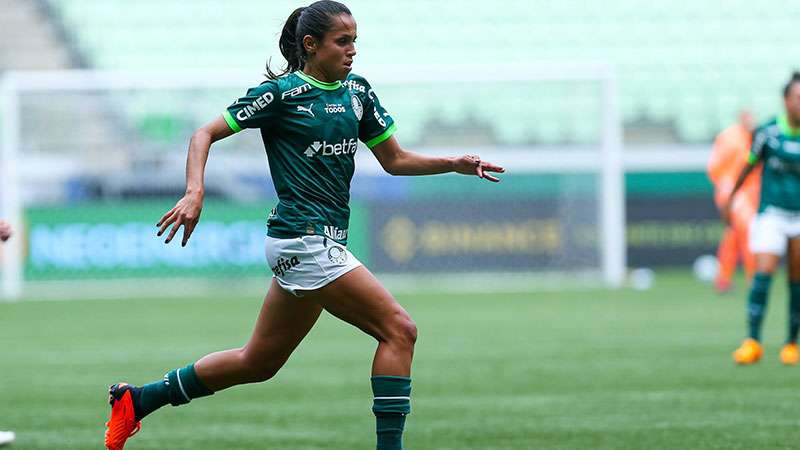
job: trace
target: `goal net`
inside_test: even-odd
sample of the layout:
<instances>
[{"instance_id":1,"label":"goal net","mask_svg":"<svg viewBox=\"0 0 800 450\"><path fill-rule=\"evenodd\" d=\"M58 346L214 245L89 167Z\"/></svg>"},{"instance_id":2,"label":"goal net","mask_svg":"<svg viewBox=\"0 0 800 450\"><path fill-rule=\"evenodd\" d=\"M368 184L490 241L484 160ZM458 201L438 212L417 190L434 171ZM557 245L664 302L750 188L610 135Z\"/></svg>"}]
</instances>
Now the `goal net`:
<instances>
[{"instance_id":1,"label":"goal net","mask_svg":"<svg viewBox=\"0 0 800 450\"><path fill-rule=\"evenodd\" d=\"M398 123L397 139L406 149L430 155L476 154L507 169L499 184L453 174L430 177L393 177L386 175L365 146L358 150L352 192L349 248L377 275L395 288L438 289L524 289L596 281L617 287L622 281L625 263L620 120L614 72L603 66L541 65L484 73L473 67L430 67L413 69L380 67L364 71L381 101ZM10 220L19 232L2 250L3 297L55 297L106 296L175 290L256 286L262 291L271 276L262 252L266 217L276 200L258 130L248 130L213 145L206 173L206 198L202 218L188 246L166 245L155 234L155 224L183 193L186 150L191 134L262 79L237 73L135 73L73 71L8 73L2 79L2 154L0 180L2 216Z\"/></svg>"}]
</instances>

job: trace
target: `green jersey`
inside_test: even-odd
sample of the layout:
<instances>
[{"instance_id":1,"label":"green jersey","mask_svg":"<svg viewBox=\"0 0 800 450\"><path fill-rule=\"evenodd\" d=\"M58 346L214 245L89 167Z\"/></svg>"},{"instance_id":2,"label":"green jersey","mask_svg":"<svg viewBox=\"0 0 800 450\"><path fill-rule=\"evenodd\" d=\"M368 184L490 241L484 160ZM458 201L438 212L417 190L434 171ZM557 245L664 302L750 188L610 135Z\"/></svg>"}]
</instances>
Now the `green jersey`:
<instances>
[{"instance_id":1,"label":"green jersey","mask_svg":"<svg viewBox=\"0 0 800 450\"><path fill-rule=\"evenodd\" d=\"M752 165L763 160L763 171L761 185L761 195L759 212L763 212L766 208L771 206L791 211L800 211L800 129L791 129L787 118L784 114L768 122L757 129L754 135L749 161Z\"/></svg>"},{"instance_id":2,"label":"green jersey","mask_svg":"<svg viewBox=\"0 0 800 450\"><path fill-rule=\"evenodd\" d=\"M383 108L367 81L358 75L350 74L344 82L338 81L331 83L322 82L298 71L249 89L245 95L228 108L222 115L232 130L237 132L244 128L259 128L261 133L279 202L268 219L268 236L281 239L299 237L305 235L323 235L345 245L348 236L350 183L354 172L354 159L359 139L371 148L389 138L395 131L394 121Z\"/></svg>"}]
</instances>

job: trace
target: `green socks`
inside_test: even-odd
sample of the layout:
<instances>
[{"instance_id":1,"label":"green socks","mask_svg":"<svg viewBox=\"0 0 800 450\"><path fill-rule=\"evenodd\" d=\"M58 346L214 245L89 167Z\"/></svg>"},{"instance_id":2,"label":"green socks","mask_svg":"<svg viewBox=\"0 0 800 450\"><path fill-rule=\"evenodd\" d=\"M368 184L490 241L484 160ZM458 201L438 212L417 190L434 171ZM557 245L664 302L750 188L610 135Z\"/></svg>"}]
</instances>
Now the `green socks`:
<instances>
[{"instance_id":1,"label":"green socks","mask_svg":"<svg viewBox=\"0 0 800 450\"><path fill-rule=\"evenodd\" d=\"M411 381L410 377L396 376L373 376L371 379L374 401L372 410L376 417L377 450L403 450L402 437L405 421L405 416L410 413L410 403Z\"/></svg>"},{"instance_id":2,"label":"green socks","mask_svg":"<svg viewBox=\"0 0 800 450\"><path fill-rule=\"evenodd\" d=\"M753 280L748 300L748 320L750 335L749 337L757 341L760 341L761 326L766 309L768 293L771 281L771 275L763 273L756 273Z\"/></svg>"},{"instance_id":3,"label":"green socks","mask_svg":"<svg viewBox=\"0 0 800 450\"><path fill-rule=\"evenodd\" d=\"M154 411L167 404L177 406L188 403L193 399L214 394L208 389L197 376L193 363L183 368L173 370L167 373L162 380L144 385L138 395L138 401L134 397L137 420L140 420Z\"/></svg>"}]
</instances>

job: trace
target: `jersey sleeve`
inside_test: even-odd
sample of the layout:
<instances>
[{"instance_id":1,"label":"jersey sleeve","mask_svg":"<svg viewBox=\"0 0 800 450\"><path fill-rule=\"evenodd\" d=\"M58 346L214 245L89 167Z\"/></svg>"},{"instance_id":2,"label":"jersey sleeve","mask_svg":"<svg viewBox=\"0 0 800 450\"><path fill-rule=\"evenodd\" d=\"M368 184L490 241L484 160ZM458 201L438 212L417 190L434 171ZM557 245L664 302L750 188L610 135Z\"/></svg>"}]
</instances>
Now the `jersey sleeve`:
<instances>
[{"instance_id":1,"label":"jersey sleeve","mask_svg":"<svg viewBox=\"0 0 800 450\"><path fill-rule=\"evenodd\" d=\"M355 86L354 94L360 101L363 105L363 111L359 123L359 139L363 142L371 149L388 139L393 135L396 129L394 120L381 104L377 96L374 92L369 84L364 78L357 77L350 86Z\"/></svg>"},{"instance_id":2,"label":"jersey sleeve","mask_svg":"<svg viewBox=\"0 0 800 450\"><path fill-rule=\"evenodd\" d=\"M768 137L765 127L758 128L754 134L750 152L747 160L748 164L753 165L755 164L764 158L766 149L766 145Z\"/></svg>"},{"instance_id":3,"label":"jersey sleeve","mask_svg":"<svg viewBox=\"0 0 800 450\"><path fill-rule=\"evenodd\" d=\"M229 126L234 132L238 132L246 128L261 128L270 125L271 121L279 116L279 106L280 102L278 92L277 82L271 81L249 89L246 94L231 105L223 112L223 116Z\"/></svg>"}]
</instances>

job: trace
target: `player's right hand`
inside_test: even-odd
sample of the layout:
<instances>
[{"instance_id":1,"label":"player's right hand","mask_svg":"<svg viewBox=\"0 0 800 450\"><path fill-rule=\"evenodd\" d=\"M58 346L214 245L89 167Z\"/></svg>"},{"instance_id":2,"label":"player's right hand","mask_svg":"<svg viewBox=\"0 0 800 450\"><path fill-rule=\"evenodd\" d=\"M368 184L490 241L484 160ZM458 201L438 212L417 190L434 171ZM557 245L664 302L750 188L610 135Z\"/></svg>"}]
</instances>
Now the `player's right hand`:
<instances>
[{"instance_id":1,"label":"player's right hand","mask_svg":"<svg viewBox=\"0 0 800 450\"><path fill-rule=\"evenodd\" d=\"M165 241L165 244L170 243L179 228L183 225L184 231L181 245L185 247L199 220L203 204L203 198L202 194L185 194L176 204L171 210L164 214L156 226L160 228L156 236L161 236L171 224L172 227Z\"/></svg>"},{"instance_id":2,"label":"player's right hand","mask_svg":"<svg viewBox=\"0 0 800 450\"><path fill-rule=\"evenodd\" d=\"M0 241L4 242L8 240L11 236L12 234L12 230L11 226L8 222L4 220L0 220Z\"/></svg>"}]
</instances>

